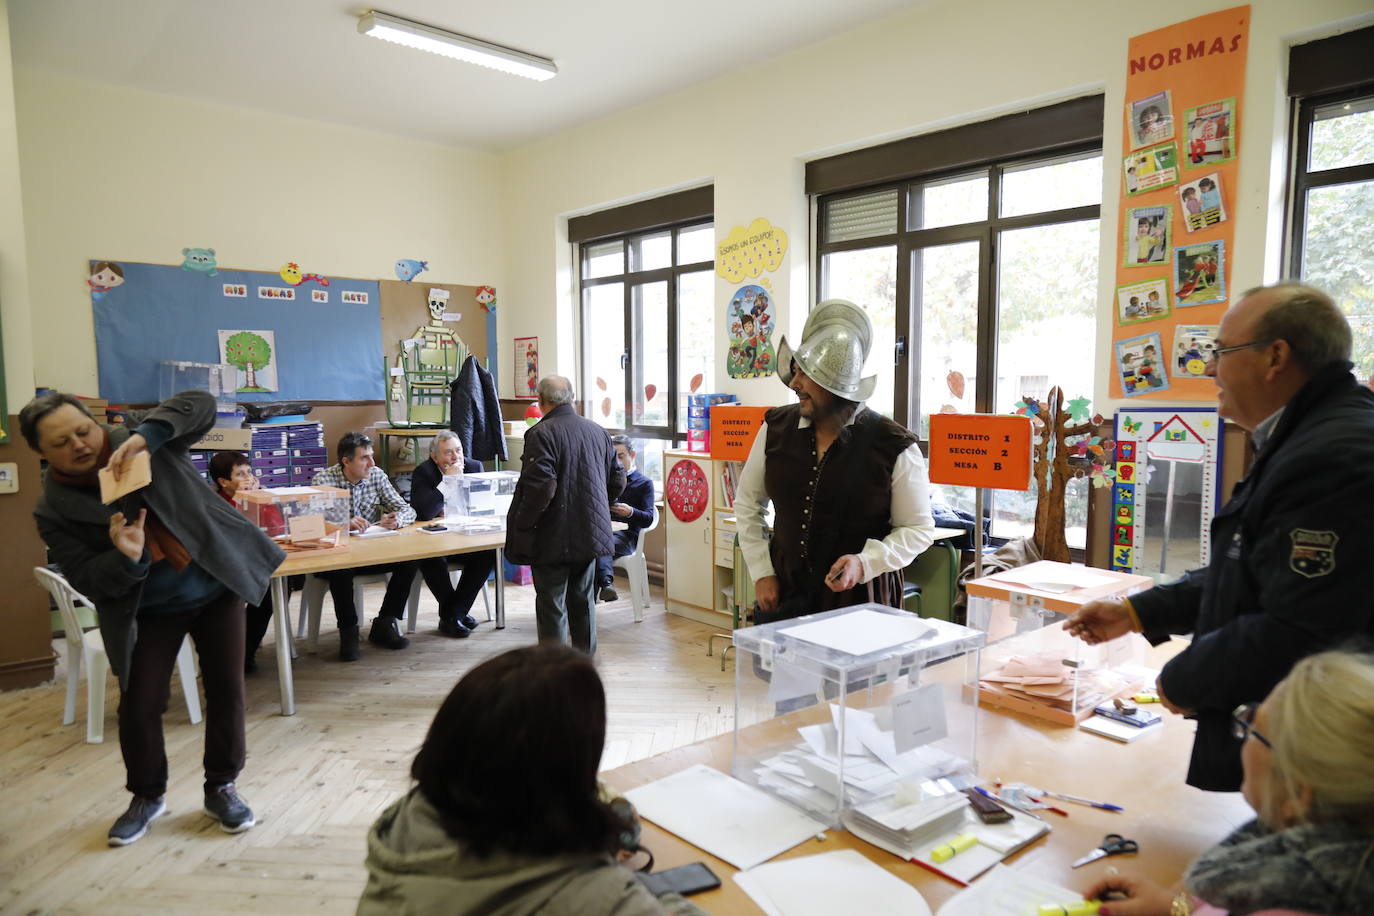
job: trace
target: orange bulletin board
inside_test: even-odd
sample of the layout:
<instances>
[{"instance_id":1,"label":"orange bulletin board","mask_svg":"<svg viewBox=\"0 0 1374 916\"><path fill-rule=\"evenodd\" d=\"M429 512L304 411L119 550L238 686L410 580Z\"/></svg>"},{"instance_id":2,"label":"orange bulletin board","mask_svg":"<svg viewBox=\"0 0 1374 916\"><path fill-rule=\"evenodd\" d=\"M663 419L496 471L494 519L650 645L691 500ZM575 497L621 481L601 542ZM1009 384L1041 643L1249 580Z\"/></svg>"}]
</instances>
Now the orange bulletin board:
<instances>
[{"instance_id":1,"label":"orange bulletin board","mask_svg":"<svg viewBox=\"0 0 1374 916\"><path fill-rule=\"evenodd\" d=\"M1123 157L1120 167L1121 218L1117 229L1116 281L1111 303L1113 314L1111 392L1114 397L1214 402L1216 386L1203 373L1220 317L1237 295L1232 282L1238 172L1250 6L1240 6L1173 25L1129 40L1123 120Z\"/></svg>"},{"instance_id":2,"label":"orange bulletin board","mask_svg":"<svg viewBox=\"0 0 1374 916\"><path fill-rule=\"evenodd\" d=\"M711 457L715 460L743 461L747 459L758 430L763 423L768 406L750 406L731 404L723 404L710 407Z\"/></svg>"},{"instance_id":3,"label":"orange bulletin board","mask_svg":"<svg viewBox=\"0 0 1374 916\"><path fill-rule=\"evenodd\" d=\"M964 414L931 414L930 419L928 473L930 482L988 489L1029 490L1032 482L1032 418L1021 416Z\"/></svg>"}]
</instances>

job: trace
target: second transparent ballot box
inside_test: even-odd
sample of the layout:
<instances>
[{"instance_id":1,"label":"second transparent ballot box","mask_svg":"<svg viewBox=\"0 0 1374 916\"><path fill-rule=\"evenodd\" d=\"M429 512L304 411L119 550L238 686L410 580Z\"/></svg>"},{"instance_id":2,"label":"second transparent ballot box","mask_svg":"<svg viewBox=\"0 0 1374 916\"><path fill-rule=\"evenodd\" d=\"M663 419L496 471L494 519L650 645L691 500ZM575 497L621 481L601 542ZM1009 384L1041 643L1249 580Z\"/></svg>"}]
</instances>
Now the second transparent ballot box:
<instances>
[{"instance_id":1,"label":"second transparent ballot box","mask_svg":"<svg viewBox=\"0 0 1374 916\"><path fill-rule=\"evenodd\" d=\"M838 829L847 810L862 806L931 801L945 804L975 780L977 695L965 686L975 681L984 633L946 621L926 619L884 605L866 604L735 630L736 668L735 724L732 772L738 779L774 794Z\"/></svg>"},{"instance_id":2,"label":"second transparent ballot box","mask_svg":"<svg viewBox=\"0 0 1374 916\"><path fill-rule=\"evenodd\" d=\"M304 486L240 490L235 494L235 502L240 512L288 552L300 550L343 549L348 547L351 515L351 494L346 489L324 486Z\"/></svg>"},{"instance_id":3,"label":"second transparent ballot box","mask_svg":"<svg viewBox=\"0 0 1374 916\"><path fill-rule=\"evenodd\" d=\"M1121 600L1153 586L1151 577L1047 561L1041 561L970 581L967 585L969 600L968 623L987 633L987 647L982 655L979 677L980 698L983 705L1001 707L1070 726L1091 716L1095 707L1152 682L1152 673L1142 665L1147 644L1141 635L1132 633L1093 647L1073 636L1063 627L1068 617L1092 600Z\"/></svg>"}]
</instances>

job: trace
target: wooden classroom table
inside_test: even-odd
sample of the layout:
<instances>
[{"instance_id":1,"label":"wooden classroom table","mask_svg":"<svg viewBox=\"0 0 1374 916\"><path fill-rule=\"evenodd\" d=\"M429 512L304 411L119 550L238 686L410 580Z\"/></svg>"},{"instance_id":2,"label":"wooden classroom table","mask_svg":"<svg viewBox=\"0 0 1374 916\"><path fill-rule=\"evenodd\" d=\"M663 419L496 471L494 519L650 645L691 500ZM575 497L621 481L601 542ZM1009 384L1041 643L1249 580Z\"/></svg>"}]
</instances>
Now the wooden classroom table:
<instances>
[{"instance_id":1,"label":"wooden classroom table","mask_svg":"<svg viewBox=\"0 0 1374 916\"><path fill-rule=\"evenodd\" d=\"M1127 745L1073 728L991 708L980 709L976 754L981 778L1014 781L1124 806L1125 812L1117 813L1050 799L1069 816L1040 812L1053 829L1003 863L1072 890L1085 891L1111 867L1171 886L1180 881L1190 861L1254 815L1239 793L1209 793L1189 787L1184 782L1195 723L1154 707L1165 719L1155 732ZM721 879L721 888L692 896L691 900L715 916L762 913L732 879L738 869L644 820L641 841L654 854L656 871L701 860ZM823 840L808 840L776 858L791 858L850 848L916 887L934 910L962 889L953 882L841 831L827 830ZM602 773L603 782L623 792L699 763L730 773L734 735L728 733ZM1074 870L1071 865L1114 831L1140 843L1139 855L1107 857ZM830 721L823 705L750 727L776 730L781 740L799 724L798 715ZM1157 667L1180 648L1174 642L1152 650L1148 663Z\"/></svg>"},{"instance_id":2,"label":"wooden classroom table","mask_svg":"<svg viewBox=\"0 0 1374 916\"><path fill-rule=\"evenodd\" d=\"M505 627L503 549L505 540L505 531L476 535L466 535L455 533L429 534L418 531L419 526L427 523L417 521L394 536L364 538L350 536L348 549L315 552L303 551L291 553L274 572L271 585L282 716L294 715L295 711L291 648L294 644L288 617L288 576L408 561L495 549L495 628L501 629Z\"/></svg>"}]
</instances>

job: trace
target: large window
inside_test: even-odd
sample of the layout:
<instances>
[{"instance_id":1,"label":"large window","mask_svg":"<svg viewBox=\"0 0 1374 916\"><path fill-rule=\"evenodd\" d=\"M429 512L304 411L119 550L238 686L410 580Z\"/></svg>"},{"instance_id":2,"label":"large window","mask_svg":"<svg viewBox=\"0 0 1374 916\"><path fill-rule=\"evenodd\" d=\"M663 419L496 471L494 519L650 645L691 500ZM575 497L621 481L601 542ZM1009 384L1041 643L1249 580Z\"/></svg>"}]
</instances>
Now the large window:
<instances>
[{"instance_id":1,"label":"large window","mask_svg":"<svg viewBox=\"0 0 1374 916\"><path fill-rule=\"evenodd\" d=\"M1013 159L820 198L819 286L822 298L848 298L866 308L875 325L874 348L868 367L880 380L871 405L927 438L929 414L940 412L1012 413L1021 397L1043 398L1056 385L1069 397L1091 397L1093 389L1102 161L1099 144L1082 144L1049 156ZM997 537L1028 536L1034 527L1034 491L995 493L992 530ZM1076 480L1066 495L1069 545L1082 548L1086 540L1087 486ZM971 510L972 493L936 487L944 503Z\"/></svg>"},{"instance_id":2,"label":"large window","mask_svg":"<svg viewBox=\"0 0 1374 916\"><path fill-rule=\"evenodd\" d=\"M1290 273L1331 294L1349 317L1353 335L1353 357L1358 377L1368 380L1374 375L1374 85L1364 89L1303 99L1298 103L1294 169Z\"/></svg>"},{"instance_id":3,"label":"large window","mask_svg":"<svg viewBox=\"0 0 1374 916\"><path fill-rule=\"evenodd\" d=\"M586 415L610 431L622 432L645 441L640 457L648 475L661 480L661 450L685 438L688 394L712 383L714 364L714 234L712 222L694 222L585 242L580 245L580 281L582 304L582 377L580 385Z\"/></svg>"}]
</instances>

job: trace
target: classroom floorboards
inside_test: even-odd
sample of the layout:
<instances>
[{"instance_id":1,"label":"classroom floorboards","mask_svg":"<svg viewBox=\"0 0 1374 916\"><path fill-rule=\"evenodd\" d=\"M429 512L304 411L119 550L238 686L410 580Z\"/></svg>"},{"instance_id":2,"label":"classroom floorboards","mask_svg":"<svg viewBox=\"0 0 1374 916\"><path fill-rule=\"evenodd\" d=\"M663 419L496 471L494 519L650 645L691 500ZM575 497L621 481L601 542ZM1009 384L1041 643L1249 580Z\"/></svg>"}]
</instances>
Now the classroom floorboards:
<instances>
[{"instance_id":1,"label":"classroom floorboards","mask_svg":"<svg viewBox=\"0 0 1374 916\"><path fill-rule=\"evenodd\" d=\"M497 632L484 619L480 599L473 613L483 623L472 637L459 641L439 636L434 603L426 591L410 649L394 653L364 644L362 660L346 665L336 662L337 638L331 622L321 634L320 656L300 655L295 668L297 716L280 717L272 636L259 654L260 671L248 679L248 763L238 783L259 824L241 835L227 835L201 812L202 725L191 726L176 678L165 724L170 772L167 813L133 846L113 850L106 845L106 831L127 804L115 717L117 686L109 681L104 744L85 744L85 685L79 691L76 724L61 726L65 673L50 685L0 694L0 914L292 913L351 914L364 883L365 832L377 815L409 786L408 768L438 705L462 673L487 656L536 641L532 587L507 586L507 629ZM704 651L711 627L665 613L658 588L644 622L635 625L624 580L616 580L622 600L598 606L598 663L608 692L609 720L603 770L725 732L733 725L733 659L724 672ZM367 608L380 604L381 585L367 586ZM495 785L493 791L519 791L519 787Z\"/></svg>"}]
</instances>

